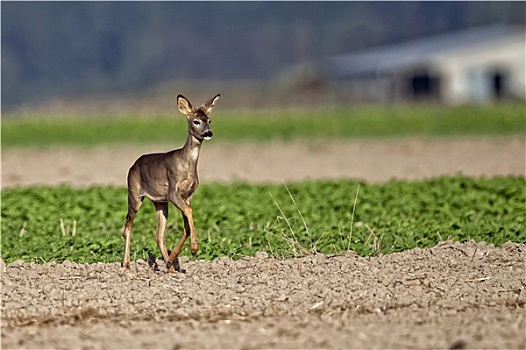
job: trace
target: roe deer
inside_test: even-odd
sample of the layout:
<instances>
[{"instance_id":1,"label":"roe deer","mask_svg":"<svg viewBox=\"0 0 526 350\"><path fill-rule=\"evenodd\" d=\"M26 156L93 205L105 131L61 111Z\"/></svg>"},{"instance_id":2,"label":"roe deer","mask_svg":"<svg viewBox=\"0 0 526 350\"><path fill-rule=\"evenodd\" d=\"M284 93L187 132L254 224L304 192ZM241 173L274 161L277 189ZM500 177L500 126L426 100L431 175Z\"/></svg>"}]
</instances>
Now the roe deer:
<instances>
[{"instance_id":1,"label":"roe deer","mask_svg":"<svg viewBox=\"0 0 526 350\"><path fill-rule=\"evenodd\" d=\"M123 267L130 269L130 243L133 221L146 196L155 204L157 223L155 238L167 268L171 273L179 269L177 258L188 236L191 236L191 251L194 256L198 249L198 241L193 221L192 209L190 204L192 195L199 185L197 166L202 141L211 139L213 134L210 128L210 121L208 117L220 95L218 94L197 109L182 95L177 95L177 104L179 111L186 116L188 125L188 134L186 142L182 148L165 153L145 154L138 158L129 170L127 179L128 187L128 210L123 234L125 241L125 249ZM184 223L184 233L176 246L169 255L165 243L165 229L168 213L168 205L169 201L181 211Z\"/></svg>"}]
</instances>

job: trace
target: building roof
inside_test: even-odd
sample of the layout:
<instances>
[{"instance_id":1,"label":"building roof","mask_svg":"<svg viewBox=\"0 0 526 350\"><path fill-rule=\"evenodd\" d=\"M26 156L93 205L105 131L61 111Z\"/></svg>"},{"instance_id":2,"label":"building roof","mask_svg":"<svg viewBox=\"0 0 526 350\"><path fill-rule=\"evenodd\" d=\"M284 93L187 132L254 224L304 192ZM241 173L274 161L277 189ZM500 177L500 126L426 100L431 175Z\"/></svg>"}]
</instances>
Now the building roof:
<instances>
[{"instance_id":1,"label":"building roof","mask_svg":"<svg viewBox=\"0 0 526 350\"><path fill-rule=\"evenodd\" d=\"M327 61L327 69L330 75L335 78L345 78L376 75L415 66L427 64L436 56L468 47L497 42L521 35L524 41L525 32L524 27L517 27L505 25L493 25L485 27L473 28L462 31L449 33L395 44L368 49L349 54L330 57Z\"/></svg>"}]
</instances>

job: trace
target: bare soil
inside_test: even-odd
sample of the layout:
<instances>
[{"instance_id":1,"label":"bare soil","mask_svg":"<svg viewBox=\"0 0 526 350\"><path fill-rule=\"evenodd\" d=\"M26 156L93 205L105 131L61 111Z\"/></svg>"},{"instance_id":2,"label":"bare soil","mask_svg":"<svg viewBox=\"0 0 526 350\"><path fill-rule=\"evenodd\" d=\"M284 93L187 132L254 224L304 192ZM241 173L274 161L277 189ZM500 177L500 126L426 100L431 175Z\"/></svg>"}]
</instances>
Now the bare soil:
<instances>
[{"instance_id":1,"label":"bare soil","mask_svg":"<svg viewBox=\"0 0 526 350\"><path fill-rule=\"evenodd\" d=\"M473 242L463 243L444 242L431 249L419 249L377 257L359 257L351 252L341 255L317 255L285 260L269 258L263 253L236 261L224 257L211 262L181 260L185 273L169 274L163 270L155 272L144 260L133 263L130 271L124 270L118 263L85 265L68 262L39 264L18 262L10 264L2 275L2 347L7 349L54 348L58 349L147 348L175 349L186 348L448 348L525 349L525 328L526 281L525 274L526 245L509 243L500 248Z\"/></svg>"},{"instance_id":2,"label":"bare soil","mask_svg":"<svg viewBox=\"0 0 526 350\"><path fill-rule=\"evenodd\" d=\"M384 182L392 178L405 179L419 179L457 173L474 176L517 175L525 175L525 136L461 138L435 138L429 139L417 138L378 140L332 141L256 144L227 144L210 141L203 145L199 162L200 182L231 182L235 181L266 182L296 181L310 179L356 178L372 182ZM2 187L38 184L54 185L62 183L68 183L75 186L88 186L96 184L110 184L125 187L127 170L141 154L167 151L178 147L173 145L98 147L89 149L67 148L35 149L12 149L2 150Z\"/></svg>"},{"instance_id":3,"label":"bare soil","mask_svg":"<svg viewBox=\"0 0 526 350\"><path fill-rule=\"evenodd\" d=\"M0 260L1 282L1 337L3 349L128 349L151 348L375 348L524 349L526 345L526 248L524 244L508 243L499 248L483 243L464 243L444 242L435 247L376 257L359 257L351 252L340 255L315 255L285 260L269 258L264 253L234 261L224 257L211 262L180 259L186 273L168 274L162 268L158 271L139 259L128 272L118 264L34 263L15 262L7 266ZM204 146L200 162L201 182L234 181L269 182L327 178L358 178L373 182L382 182L391 178L418 179L460 172L472 176L524 175L525 159L524 136L494 138L371 140L312 144L232 145L209 143ZM15 149L2 150L2 187L21 185L70 183L75 186L106 184L124 186L127 169L140 154L171 149L166 147L145 146L86 149Z\"/></svg>"}]
</instances>

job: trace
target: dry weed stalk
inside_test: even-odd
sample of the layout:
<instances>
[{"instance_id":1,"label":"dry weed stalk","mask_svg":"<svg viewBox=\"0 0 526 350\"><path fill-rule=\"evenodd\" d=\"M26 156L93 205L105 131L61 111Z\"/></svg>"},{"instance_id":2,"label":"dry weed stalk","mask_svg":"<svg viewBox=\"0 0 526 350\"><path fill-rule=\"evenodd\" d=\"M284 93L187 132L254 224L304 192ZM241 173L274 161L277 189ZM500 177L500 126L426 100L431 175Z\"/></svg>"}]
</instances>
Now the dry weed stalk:
<instances>
[{"instance_id":1,"label":"dry weed stalk","mask_svg":"<svg viewBox=\"0 0 526 350\"><path fill-rule=\"evenodd\" d=\"M378 238L378 237L372 228L367 224L365 224L365 226L368 230L370 233L365 243L367 245L369 242L371 237L373 237L372 248L375 254L376 254L380 251L381 243L381 239Z\"/></svg>"},{"instance_id":2,"label":"dry weed stalk","mask_svg":"<svg viewBox=\"0 0 526 350\"><path fill-rule=\"evenodd\" d=\"M64 224L64 221L61 217L59 224L60 229L63 237L67 236L69 234L70 230L70 226L68 224L67 229ZM74 237L76 236L76 229L77 221L75 220L73 220L72 228L71 232L71 236Z\"/></svg>"},{"instance_id":3,"label":"dry weed stalk","mask_svg":"<svg viewBox=\"0 0 526 350\"><path fill-rule=\"evenodd\" d=\"M301 212L298 207L292 195L288 189L285 183L284 183L288 193L296 207L303 222L303 224L308 234L311 241L311 246L308 250L300 244L292 226L289 220L283 211L281 207L270 192L269 193L274 203L277 207L282 217L285 221L291 233L291 236L287 236L283 231L280 231L280 238L287 242L291 248L294 256L297 257L302 256L311 255L316 253L316 243L312 242L312 239L306 223ZM280 218L278 216L278 221Z\"/></svg>"},{"instance_id":4,"label":"dry weed stalk","mask_svg":"<svg viewBox=\"0 0 526 350\"><path fill-rule=\"evenodd\" d=\"M305 220L295 200L284 181L282 181L286 189L288 194L295 206L302 221L304 227L311 243L311 247L315 246L314 241L313 243L312 238L309 230Z\"/></svg>"},{"instance_id":5,"label":"dry weed stalk","mask_svg":"<svg viewBox=\"0 0 526 350\"><path fill-rule=\"evenodd\" d=\"M350 231L348 239L348 245L347 250L350 250L350 248L352 240L353 231L354 223L354 219L357 201L360 188L360 185L358 185L354 201L351 216Z\"/></svg>"},{"instance_id":6,"label":"dry weed stalk","mask_svg":"<svg viewBox=\"0 0 526 350\"><path fill-rule=\"evenodd\" d=\"M21 238L25 235L26 231L27 219L23 224L19 232L19 237Z\"/></svg>"}]
</instances>

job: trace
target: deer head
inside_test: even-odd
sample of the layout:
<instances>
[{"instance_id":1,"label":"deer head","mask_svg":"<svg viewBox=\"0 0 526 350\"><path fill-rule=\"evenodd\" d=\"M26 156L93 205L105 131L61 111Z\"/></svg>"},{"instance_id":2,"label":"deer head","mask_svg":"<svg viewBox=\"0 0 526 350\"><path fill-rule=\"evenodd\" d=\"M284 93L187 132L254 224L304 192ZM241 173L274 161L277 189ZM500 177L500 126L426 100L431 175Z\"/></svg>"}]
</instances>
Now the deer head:
<instances>
[{"instance_id":1,"label":"deer head","mask_svg":"<svg viewBox=\"0 0 526 350\"><path fill-rule=\"evenodd\" d=\"M193 107L189 100L182 95L177 95L177 103L179 111L186 116L188 124L188 130L190 135L200 141L205 140L211 140L213 133L210 128L211 121L208 117L220 95L220 93L198 108Z\"/></svg>"}]
</instances>

